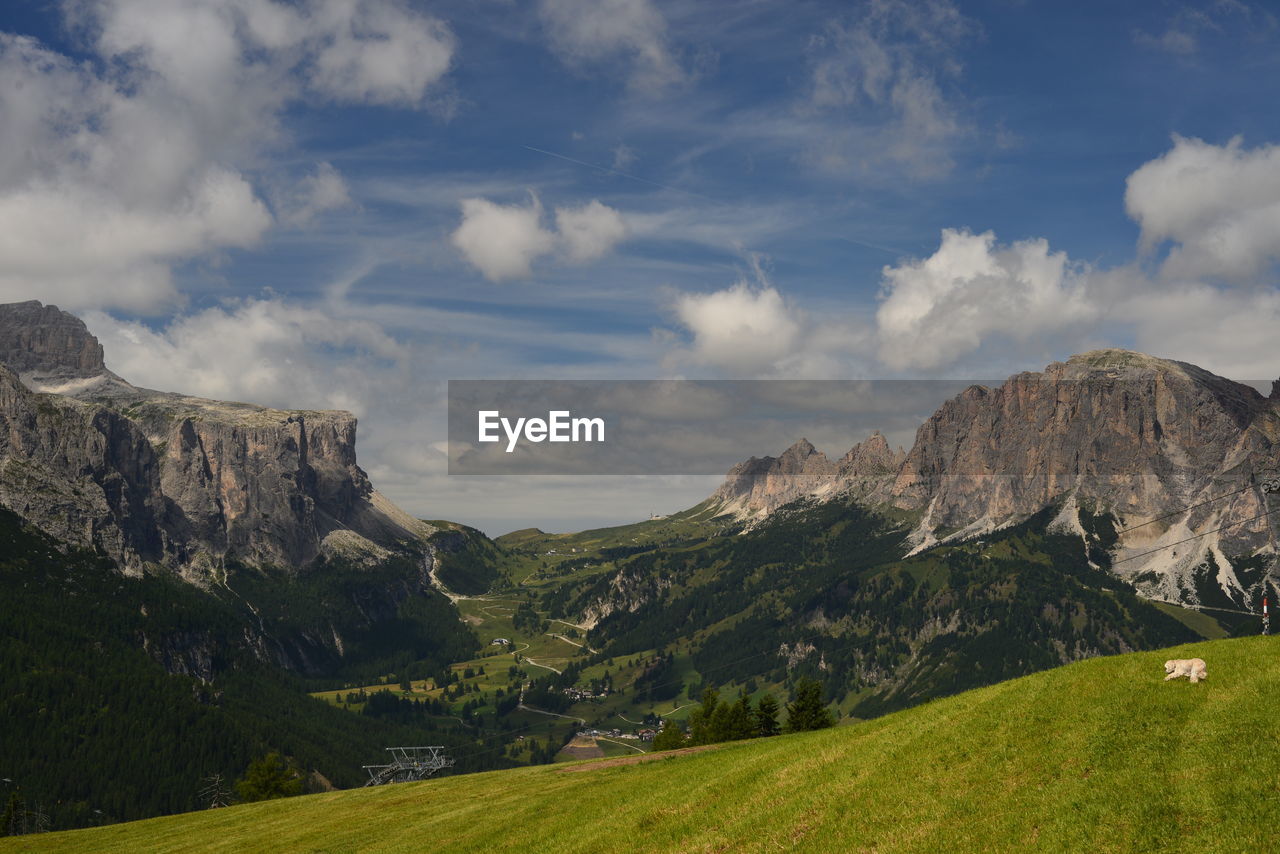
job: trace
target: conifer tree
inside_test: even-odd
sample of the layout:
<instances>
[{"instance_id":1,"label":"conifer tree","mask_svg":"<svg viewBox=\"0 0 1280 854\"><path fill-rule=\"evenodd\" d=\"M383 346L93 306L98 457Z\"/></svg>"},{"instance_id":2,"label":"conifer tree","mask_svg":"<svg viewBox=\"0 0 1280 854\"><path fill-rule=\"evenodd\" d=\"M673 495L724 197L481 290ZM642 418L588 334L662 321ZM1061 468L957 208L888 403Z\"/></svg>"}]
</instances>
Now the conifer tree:
<instances>
[{"instance_id":1,"label":"conifer tree","mask_svg":"<svg viewBox=\"0 0 1280 854\"><path fill-rule=\"evenodd\" d=\"M760 699L754 712L755 735L759 737L770 737L780 734L781 728L778 719L780 708L775 698L770 694L765 694Z\"/></svg>"},{"instance_id":2,"label":"conifer tree","mask_svg":"<svg viewBox=\"0 0 1280 854\"><path fill-rule=\"evenodd\" d=\"M686 741L685 736L680 726L672 721L667 721L662 727L653 740L652 751L661 751L675 749L685 746Z\"/></svg>"},{"instance_id":3,"label":"conifer tree","mask_svg":"<svg viewBox=\"0 0 1280 854\"><path fill-rule=\"evenodd\" d=\"M795 702L787 706L788 716L786 731L790 733L814 730L830 727L836 722L824 702L824 693L822 683L810 680L803 680L797 685Z\"/></svg>"},{"instance_id":4,"label":"conifer tree","mask_svg":"<svg viewBox=\"0 0 1280 854\"><path fill-rule=\"evenodd\" d=\"M738 698L732 706L728 707L727 717L725 727L725 740L738 740L750 738L755 735L755 726L749 700L745 693L740 693Z\"/></svg>"},{"instance_id":5,"label":"conifer tree","mask_svg":"<svg viewBox=\"0 0 1280 854\"><path fill-rule=\"evenodd\" d=\"M301 776L286 759L276 752L271 752L266 756L252 761L246 770L245 775L235 785L236 792L241 802L252 802L292 796L301 794L303 789Z\"/></svg>"},{"instance_id":6,"label":"conifer tree","mask_svg":"<svg viewBox=\"0 0 1280 854\"><path fill-rule=\"evenodd\" d=\"M691 713L689 718L690 734L689 743L695 745L711 744L716 741L714 729L714 721L719 695L716 689L709 687L703 690L701 698L701 705Z\"/></svg>"}]
</instances>

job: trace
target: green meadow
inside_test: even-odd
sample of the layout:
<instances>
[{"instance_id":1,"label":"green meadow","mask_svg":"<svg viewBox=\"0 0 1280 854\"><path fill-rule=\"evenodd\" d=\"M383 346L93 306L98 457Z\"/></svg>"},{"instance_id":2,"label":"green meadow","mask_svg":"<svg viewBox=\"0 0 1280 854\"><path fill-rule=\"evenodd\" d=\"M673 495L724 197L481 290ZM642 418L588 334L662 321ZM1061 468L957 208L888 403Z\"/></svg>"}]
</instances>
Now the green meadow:
<instances>
[{"instance_id":1,"label":"green meadow","mask_svg":"<svg viewBox=\"0 0 1280 854\"><path fill-rule=\"evenodd\" d=\"M971 691L879 718L824 731L742 742L631 763L619 758L516 769L274 801L93 829L0 841L0 851L193 852L200 851L385 852L449 851L662 852L738 851L891 852L988 851L1134 852L1144 851L1227 852L1274 850L1266 818L1280 802L1280 724L1274 711L1280 695L1280 638L1255 637L1212 641L1165 650L1092 659ZM1163 681L1163 660L1199 656L1208 662L1207 682Z\"/></svg>"}]
</instances>

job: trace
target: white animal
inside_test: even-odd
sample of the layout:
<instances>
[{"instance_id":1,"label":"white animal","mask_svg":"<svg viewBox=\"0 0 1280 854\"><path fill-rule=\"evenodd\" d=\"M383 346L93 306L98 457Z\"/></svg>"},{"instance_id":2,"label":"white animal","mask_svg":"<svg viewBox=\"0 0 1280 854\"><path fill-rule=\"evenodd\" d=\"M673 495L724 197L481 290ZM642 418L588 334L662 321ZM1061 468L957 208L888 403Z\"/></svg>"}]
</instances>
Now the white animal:
<instances>
[{"instance_id":1,"label":"white animal","mask_svg":"<svg viewBox=\"0 0 1280 854\"><path fill-rule=\"evenodd\" d=\"M1169 660L1165 662L1164 667L1167 675L1165 681L1187 676L1192 683L1196 683L1203 679L1207 678L1206 665L1202 659L1196 658L1185 660Z\"/></svg>"}]
</instances>

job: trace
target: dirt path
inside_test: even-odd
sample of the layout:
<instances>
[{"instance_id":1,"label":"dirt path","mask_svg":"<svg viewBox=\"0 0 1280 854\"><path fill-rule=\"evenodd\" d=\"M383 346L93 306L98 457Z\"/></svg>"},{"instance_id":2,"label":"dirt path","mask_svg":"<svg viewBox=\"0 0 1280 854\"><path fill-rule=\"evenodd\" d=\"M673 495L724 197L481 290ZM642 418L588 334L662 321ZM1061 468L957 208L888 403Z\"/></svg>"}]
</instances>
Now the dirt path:
<instances>
[{"instance_id":1,"label":"dirt path","mask_svg":"<svg viewBox=\"0 0 1280 854\"><path fill-rule=\"evenodd\" d=\"M538 709L519 703L517 707L518 709L550 716L576 721L584 725L588 722L584 718L569 716Z\"/></svg>"},{"instance_id":2,"label":"dirt path","mask_svg":"<svg viewBox=\"0 0 1280 854\"><path fill-rule=\"evenodd\" d=\"M581 649L585 649L592 653L597 653L597 651L586 645L581 643L578 643L562 635L550 632L546 632L547 635L563 641Z\"/></svg>"},{"instance_id":3,"label":"dirt path","mask_svg":"<svg viewBox=\"0 0 1280 854\"><path fill-rule=\"evenodd\" d=\"M547 665L539 663L534 658L525 657L522 661L531 665L550 670L558 675L562 673L562 671Z\"/></svg>"},{"instance_id":4,"label":"dirt path","mask_svg":"<svg viewBox=\"0 0 1280 854\"><path fill-rule=\"evenodd\" d=\"M584 632L589 631L592 627L581 624L577 624L567 621L559 619L551 619L550 622L558 622L567 625Z\"/></svg>"},{"instance_id":5,"label":"dirt path","mask_svg":"<svg viewBox=\"0 0 1280 854\"><path fill-rule=\"evenodd\" d=\"M647 753L643 749L622 741L615 740L615 739L598 736L595 741L605 741L623 746L642 754Z\"/></svg>"},{"instance_id":6,"label":"dirt path","mask_svg":"<svg viewBox=\"0 0 1280 854\"><path fill-rule=\"evenodd\" d=\"M589 771L618 766L636 764L642 762L672 758L683 755L709 750L717 749L720 745L704 745L700 746L680 749L604 760L557 769L561 773L567 773Z\"/></svg>"}]
</instances>

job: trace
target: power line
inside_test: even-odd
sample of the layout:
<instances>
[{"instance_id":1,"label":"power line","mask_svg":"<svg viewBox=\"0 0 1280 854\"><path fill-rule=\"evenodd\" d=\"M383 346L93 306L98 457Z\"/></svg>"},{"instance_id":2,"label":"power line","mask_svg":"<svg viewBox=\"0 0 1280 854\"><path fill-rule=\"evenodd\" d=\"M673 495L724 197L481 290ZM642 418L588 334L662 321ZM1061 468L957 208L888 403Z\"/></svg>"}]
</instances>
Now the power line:
<instances>
[{"instance_id":1,"label":"power line","mask_svg":"<svg viewBox=\"0 0 1280 854\"><path fill-rule=\"evenodd\" d=\"M1179 510L1173 511L1140 524L1117 530L1116 534L1123 534L1187 512L1242 493L1255 488L1255 484L1251 484L1239 490L1200 502Z\"/></svg>"},{"instance_id":2,"label":"power line","mask_svg":"<svg viewBox=\"0 0 1280 854\"><path fill-rule=\"evenodd\" d=\"M1214 529L1168 544L1112 562L1112 566L1157 553L1166 549L1202 538L1229 528L1235 527L1280 512L1280 507L1273 510L1266 511L1250 518L1226 524Z\"/></svg>"}]
</instances>

